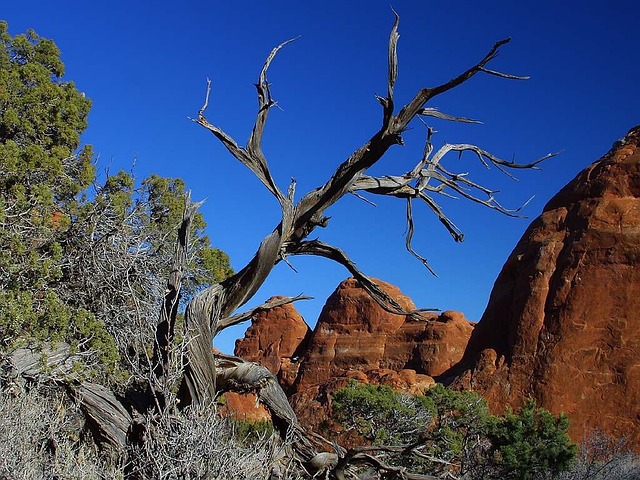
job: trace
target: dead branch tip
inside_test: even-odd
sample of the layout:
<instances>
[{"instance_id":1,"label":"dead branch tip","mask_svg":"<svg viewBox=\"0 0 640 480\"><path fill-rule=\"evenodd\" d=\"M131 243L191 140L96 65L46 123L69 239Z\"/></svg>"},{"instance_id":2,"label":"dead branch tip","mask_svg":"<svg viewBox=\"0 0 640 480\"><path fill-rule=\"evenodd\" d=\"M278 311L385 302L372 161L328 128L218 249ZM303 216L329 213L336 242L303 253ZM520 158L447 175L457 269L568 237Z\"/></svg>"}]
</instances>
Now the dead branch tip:
<instances>
[{"instance_id":1,"label":"dead branch tip","mask_svg":"<svg viewBox=\"0 0 640 480\"><path fill-rule=\"evenodd\" d=\"M198 113L198 120L200 120L204 118L204 113L208 105L211 88L211 82L210 78L206 77L207 86L206 93L204 102Z\"/></svg>"}]
</instances>

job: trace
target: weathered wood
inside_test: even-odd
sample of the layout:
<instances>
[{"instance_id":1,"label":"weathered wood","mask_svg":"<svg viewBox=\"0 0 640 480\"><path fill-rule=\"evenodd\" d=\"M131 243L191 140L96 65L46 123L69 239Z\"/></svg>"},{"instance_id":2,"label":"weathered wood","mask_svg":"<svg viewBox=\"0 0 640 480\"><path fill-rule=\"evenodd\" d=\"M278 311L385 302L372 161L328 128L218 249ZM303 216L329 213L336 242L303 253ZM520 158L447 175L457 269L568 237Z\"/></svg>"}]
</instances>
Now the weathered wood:
<instances>
[{"instance_id":1,"label":"weathered wood","mask_svg":"<svg viewBox=\"0 0 640 480\"><path fill-rule=\"evenodd\" d=\"M275 375L266 368L256 363L246 361L238 357L220 354L215 355L216 362L218 386L221 390L229 390L246 393L251 392L256 394L260 402L269 410L274 426L279 432L281 437L286 440L293 448L300 460L305 462L309 461L318 454L317 448L313 439L299 423L297 417L290 404Z\"/></svg>"},{"instance_id":2,"label":"weathered wood","mask_svg":"<svg viewBox=\"0 0 640 480\"><path fill-rule=\"evenodd\" d=\"M185 369L185 391L189 401L207 404L215 398L216 388L255 391L263 404L270 410L283 438L294 433L299 436L299 458L308 462L314 459L321 463L336 463L335 477L343 476L349 463L366 463L377 469L396 473L399 478L425 479L430 477L410 475L400 469L390 467L368 453L353 452L338 463L334 455L320 455L300 425L275 377L263 367L236 358L212 353L213 335L247 317L233 313L256 293L278 262L287 260L287 255L314 255L327 258L344 265L383 308L393 313L420 318L420 311L406 312L368 277L358 270L353 262L340 249L316 240L306 240L316 228L328 226L329 218L325 214L326 210L347 194L361 192L399 197L407 200L407 249L428 267L426 260L415 252L411 245L414 228L411 199L421 199L437 216L457 241L463 240L462 234L426 192L446 194L447 188L463 197L507 214L512 213L494 200L492 191L465 178L465 174L451 174L439 165L443 155L451 151L472 151L485 165L492 164L499 168L534 168L537 163L521 165L503 161L474 145L446 145L432 156L431 136L435 130L427 126L427 140L422 158L416 167L404 174L375 178L366 176L366 170L376 164L392 146L403 143L402 134L418 115L474 124L471 119L443 114L425 104L431 99L466 82L480 72L505 78L522 78L486 69L486 65L496 57L498 50L510 40L498 41L478 63L444 84L419 90L410 102L395 113L394 92L398 71L397 65L398 17L396 12L388 46L387 96L378 98L383 107L382 126L369 140L342 162L323 185L307 193L294 205L293 201L294 181L285 197L273 179L261 144L269 110L274 104L266 74L276 54L289 40L273 49L264 64L257 83L258 111L247 147L242 147L219 127L209 122L205 116L212 85L208 80L205 102L194 121L212 133L236 159L249 168L278 201L282 211L282 219L270 234L264 238L250 262L236 274L196 295L187 308L188 360ZM488 195L487 200L470 193L468 189ZM430 180L441 182L438 186L429 185Z\"/></svg>"},{"instance_id":3,"label":"weathered wood","mask_svg":"<svg viewBox=\"0 0 640 480\"><path fill-rule=\"evenodd\" d=\"M5 357L0 364L3 374L3 382L20 383L26 382L59 385L64 386L74 399L78 401L88 424L94 435L97 442L103 446L107 445L118 451L125 451L127 442L127 435L132 422L132 418L122 404L111 391L102 385L86 382L79 383L76 375L72 373L73 364L82 358L78 355L72 355L70 346L64 342L53 346L47 344L37 347L17 349Z\"/></svg>"},{"instance_id":4,"label":"weathered wood","mask_svg":"<svg viewBox=\"0 0 640 480\"><path fill-rule=\"evenodd\" d=\"M178 231L171 269L168 279L163 302L156 330L156 341L154 347L154 355L153 359L154 369L157 377L167 377L170 362L171 346L174 336L175 323L178 310L183 274L186 267L190 233L192 219L202 202L194 203L190 202L190 192L185 195L185 205L182 220Z\"/></svg>"},{"instance_id":5,"label":"weathered wood","mask_svg":"<svg viewBox=\"0 0 640 480\"><path fill-rule=\"evenodd\" d=\"M213 336L211 322L221 317L220 309L223 301L224 291L220 285L214 285L194 297L189 304L185 313L185 324L187 340L183 382L180 398L181 405L185 406L193 403L206 406L211 404L215 401L217 393L216 366L212 349Z\"/></svg>"},{"instance_id":6,"label":"weathered wood","mask_svg":"<svg viewBox=\"0 0 640 480\"><path fill-rule=\"evenodd\" d=\"M312 299L312 297L301 295L294 297L283 297L270 300L248 311L233 315L233 316L221 319L217 324L216 330L214 334L223 329L250 319L259 312L263 310L268 310L280 306L295 302L295 301Z\"/></svg>"},{"instance_id":7,"label":"weathered wood","mask_svg":"<svg viewBox=\"0 0 640 480\"><path fill-rule=\"evenodd\" d=\"M55 345L47 344L31 347L18 348L5 356L0 364L5 380L12 381L21 379L36 382L41 380L48 381L57 379L61 380L67 378L72 370L74 363L81 360L80 356L71 354L71 347L65 343L59 343Z\"/></svg>"},{"instance_id":8,"label":"weathered wood","mask_svg":"<svg viewBox=\"0 0 640 480\"><path fill-rule=\"evenodd\" d=\"M128 433L132 423L132 418L122 404L111 391L101 385L84 382L78 385L68 385L68 389L77 400L97 441L103 445L108 445L119 451L125 451Z\"/></svg>"}]
</instances>

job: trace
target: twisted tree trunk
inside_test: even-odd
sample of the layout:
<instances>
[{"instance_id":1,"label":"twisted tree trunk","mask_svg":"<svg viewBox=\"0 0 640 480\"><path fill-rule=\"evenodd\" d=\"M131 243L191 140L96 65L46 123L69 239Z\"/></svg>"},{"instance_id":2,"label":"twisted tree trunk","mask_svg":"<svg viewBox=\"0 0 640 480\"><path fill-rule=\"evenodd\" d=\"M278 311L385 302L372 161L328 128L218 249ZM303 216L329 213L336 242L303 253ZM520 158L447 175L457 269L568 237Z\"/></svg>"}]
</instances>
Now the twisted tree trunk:
<instances>
[{"instance_id":1,"label":"twisted tree trunk","mask_svg":"<svg viewBox=\"0 0 640 480\"><path fill-rule=\"evenodd\" d=\"M329 221L325 210L349 193L359 196L361 192L404 199L407 203L407 250L429 267L427 261L412 248L411 243L414 229L412 200L421 200L441 221L456 241L462 241L463 235L446 215L432 196L451 190L470 200L511 216L518 211L506 209L494 199L494 191L469 180L464 173L451 173L443 167L441 160L449 152L472 152L485 166L492 165L503 171L510 168L537 168L537 164L552 154L528 164L517 164L503 160L476 146L467 144L445 145L434 154L431 140L434 130L428 126L424 152L417 164L409 172L376 178L365 175L366 170L378 162L393 145L403 145L402 134L416 117L472 123L478 122L467 118L448 115L426 105L431 99L460 85L480 72L512 80L522 78L487 69L486 65L496 57L498 50L510 40L498 41L478 63L444 84L422 89L395 114L394 89L397 78L397 48L399 19L396 14L388 45L388 63L387 96L377 98L383 107L382 126L369 140L340 165L326 183L303 196L298 203L294 203L295 181L289 186L287 196L282 193L272 177L261 146L264 129L270 108L275 105L267 78L267 70L278 51L293 40L288 40L272 50L262 67L257 84L258 112L247 146L242 147L219 127L212 124L204 116L210 100L211 85L209 80L204 103L194 121L212 133L236 159L249 168L278 201L282 215L281 221L262 242L249 264L232 277L199 293L189 304L186 313L188 348L184 374L183 403L209 404L223 390L254 391L260 400L270 411L283 438L295 432L294 446L300 459L324 465L337 465L337 454L321 455L314 445L314 437L301 427L274 375L264 368L235 357L217 354L212 349L213 339L218 332L250 315L233 313L253 296L266 279L276 264L290 255L314 255L330 259L344 265L383 308L399 315L420 316L420 311L406 312L356 266L340 249L317 240L306 240L317 227L326 227ZM344 458L335 474L344 476L346 458L382 468L383 462L376 463L369 453L358 452Z\"/></svg>"}]
</instances>

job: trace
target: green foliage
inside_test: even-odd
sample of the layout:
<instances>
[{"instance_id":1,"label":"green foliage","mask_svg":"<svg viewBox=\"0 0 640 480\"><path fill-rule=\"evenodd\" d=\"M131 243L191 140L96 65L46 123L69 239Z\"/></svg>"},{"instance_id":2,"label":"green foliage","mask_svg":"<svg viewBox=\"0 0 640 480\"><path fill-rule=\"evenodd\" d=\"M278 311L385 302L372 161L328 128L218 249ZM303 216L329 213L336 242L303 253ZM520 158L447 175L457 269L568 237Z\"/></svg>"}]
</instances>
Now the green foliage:
<instances>
[{"instance_id":1,"label":"green foliage","mask_svg":"<svg viewBox=\"0 0 640 480\"><path fill-rule=\"evenodd\" d=\"M416 432L425 422L430 417L432 412L423 404L421 398L399 393L384 385L359 384L353 379L348 386L335 392L332 396L333 400L332 407L335 420L349 428L354 429L367 440L375 445L402 444L413 440L408 432Z\"/></svg>"},{"instance_id":2,"label":"green foliage","mask_svg":"<svg viewBox=\"0 0 640 480\"><path fill-rule=\"evenodd\" d=\"M271 421L267 420L258 421L238 420L233 420L235 437L241 443L249 445L268 438L274 433L274 427Z\"/></svg>"},{"instance_id":3,"label":"green foliage","mask_svg":"<svg viewBox=\"0 0 640 480\"><path fill-rule=\"evenodd\" d=\"M200 270L196 272L193 280L194 284L200 286L219 282L235 274L230 264L230 260L227 254L221 250L208 245L210 241L209 236L204 236L200 238L201 245L197 252L197 260L201 266Z\"/></svg>"},{"instance_id":4,"label":"green foliage","mask_svg":"<svg viewBox=\"0 0 640 480\"><path fill-rule=\"evenodd\" d=\"M171 231L175 232L180 223L184 207L185 184L180 178L172 179L153 174L143 181L142 196L141 202L146 206L151 226L160 234L164 235ZM185 287L184 293L187 298L193 294L197 288L219 282L234 274L228 255L224 252L210 245L210 238L204 234L206 223L202 214L198 212L194 216L191 224L193 243L192 248L196 253L195 264L191 270L191 277ZM175 238L174 234L171 238Z\"/></svg>"},{"instance_id":5,"label":"green foliage","mask_svg":"<svg viewBox=\"0 0 640 480\"><path fill-rule=\"evenodd\" d=\"M419 397L424 405L431 411L434 420L422 435L423 452L431 456L459 465L459 470L464 473L474 469L479 464L483 463L484 451L486 446L485 435L486 427L491 418L486 401L481 397L473 392L460 392L447 389L442 384L438 384L424 392L424 395ZM428 469L429 472L438 473L438 469Z\"/></svg>"},{"instance_id":6,"label":"green foliage","mask_svg":"<svg viewBox=\"0 0 640 480\"><path fill-rule=\"evenodd\" d=\"M529 401L519 412L508 411L502 418L489 414L486 401L473 392L456 392L439 385L425 391L423 395L414 396L394 391L388 387L360 384L353 382L333 394L333 418L347 428L356 430L368 443L376 445L405 445L420 455L410 455L408 451L392 459L392 463L409 468L415 472L434 475L470 475L474 478L507 479L532 479L539 475L557 472L568 469L578 450L567 435L569 420L563 415L557 417Z\"/></svg>"},{"instance_id":7,"label":"green foliage","mask_svg":"<svg viewBox=\"0 0 640 480\"><path fill-rule=\"evenodd\" d=\"M4 172L0 180L0 189L15 202L27 202L38 200L40 218L45 218L44 208L53 206L54 201L69 200L89 185L94 173L90 151L75 155L74 153L79 146L80 136L87 126L87 117L92 103L77 90L72 82L61 81L64 67L59 57L59 50L51 40L41 38L33 31L12 37L8 34L6 22L0 22L0 85L4 85L0 92L0 158Z\"/></svg>"},{"instance_id":8,"label":"green foliage","mask_svg":"<svg viewBox=\"0 0 640 480\"><path fill-rule=\"evenodd\" d=\"M77 346L77 339L88 340L87 348L97 352L100 364L106 368L108 374L116 373L120 358L116 344L113 336L107 331L105 323L100 320L92 313L80 307L73 322L76 330L72 346Z\"/></svg>"},{"instance_id":9,"label":"green foliage","mask_svg":"<svg viewBox=\"0 0 640 480\"><path fill-rule=\"evenodd\" d=\"M184 207L185 185L183 181L152 175L137 186L133 175L122 171L101 180L97 178L91 146L80 146L80 137L86 128L91 102L72 82L63 80L64 67L56 44L30 31L22 35L10 36L6 22L0 22L0 253L0 351L26 344L67 342L86 359L85 367L77 366L76 371L89 370L95 379L122 377L122 368L128 368L153 345L153 325L157 317ZM206 223L199 213L194 219L191 250L193 259L188 266L183 292L188 297L204 284L220 281L233 273L226 254L210 245L210 239L204 233Z\"/></svg>"},{"instance_id":10,"label":"green foliage","mask_svg":"<svg viewBox=\"0 0 640 480\"><path fill-rule=\"evenodd\" d=\"M502 478L528 480L548 471L555 473L568 469L577 454L577 446L573 444L568 436L569 419L563 414L556 417L547 410L537 407L534 400L529 400L519 412L508 410L503 417L493 417L488 432L495 454L495 462L499 465Z\"/></svg>"},{"instance_id":11,"label":"green foliage","mask_svg":"<svg viewBox=\"0 0 640 480\"><path fill-rule=\"evenodd\" d=\"M4 253L0 259L0 337L5 347L21 343L68 341L77 344L87 338L86 347L95 350L105 364L113 367L115 352L103 325L86 311L69 304L60 294L58 285L64 281L63 264L70 255L65 251L63 233L81 207L77 195L89 186L95 177L91 148L87 146L78 151L81 133L85 130L91 103L73 84L62 80L64 66L59 57L59 50L53 42L30 31L25 35L9 36L6 22L0 22L0 100L0 200L3 208L0 233L0 249Z\"/></svg>"},{"instance_id":12,"label":"green foliage","mask_svg":"<svg viewBox=\"0 0 640 480\"><path fill-rule=\"evenodd\" d=\"M76 154L81 134L87 126L87 116L92 103L70 83L61 80L64 67L59 57L59 51L52 41L38 37L33 31L13 37L8 34L6 22L0 22L0 129L0 200L2 206L2 232L0 236L2 283L10 289L37 290L60 273L53 266L61 257L54 244L57 225L52 221L59 212L73 213L77 204L74 197L89 185L94 176L91 149L87 147Z\"/></svg>"}]
</instances>

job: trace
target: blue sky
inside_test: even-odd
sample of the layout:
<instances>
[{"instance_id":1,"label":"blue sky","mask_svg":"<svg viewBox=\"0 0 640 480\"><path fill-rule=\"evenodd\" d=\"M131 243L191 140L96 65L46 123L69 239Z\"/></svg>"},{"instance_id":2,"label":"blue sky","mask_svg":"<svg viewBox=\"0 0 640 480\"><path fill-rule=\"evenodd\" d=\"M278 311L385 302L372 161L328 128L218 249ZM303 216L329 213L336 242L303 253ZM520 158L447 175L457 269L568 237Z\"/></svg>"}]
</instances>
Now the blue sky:
<instances>
[{"instance_id":1,"label":"blue sky","mask_svg":"<svg viewBox=\"0 0 640 480\"><path fill-rule=\"evenodd\" d=\"M73 81L94 102L84 142L93 144L102 168L129 170L133 164L139 179L151 173L184 178L195 199L208 199L203 209L214 244L228 252L236 269L241 268L280 219L276 201L246 169L229 156L210 134L190 121L203 103L206 77L212 78L213 88L207 117L243 144L251 131L256 108L254 81L269 50L289 37L302 36L278 55L269 72L273 95L283 110L271 111L263 146L275 177L283 190L295 176L299 196L324 182L338 164L370 137L381 124L381 109L373 95L386 92L386 47L393 18L388 1L264 1L102 2L33 0L29 2L5 2L0 13L13 35L31 28L58 44L67 68L65 78ZM327 229L316 232L320 239L343 248L365 272L399 286L420 307L461 310L472 320L479 320L498 272L532 218L538 215L551 196L640 121L640 69L638 65L640 5L634 1L506 2L396 0L393 4L400 16L399 70L396 104L407 102L420 87L440 84L480 60L495 41L511 36L513 41L503 49L492 67L509 73L532 76L526 83L481 76L429 104L448 113L482 119L483 125L458 125L434 121L436 148L443 143L474 143L501 157L525 162L558 150L563 154L545 163L542 172L518 172L518 183L495 171L485 172L470 156L448 158L448 168L469 172L485 184L501 189L501 203L516 207L535 194L525 213L530 219L511 219L463 201L443 201L444 209L466 235L464 243L456 245L434 216L417 208L414 247L426 256L440 277L436 279L404 249L404 203L390 199L376 199L376 208L350 196L327 212L333 217ZM252 303L260 303L271 295L304 293L317 299L296 304L312 326L328 296L348 273L323 259L293 258L296 274L285 265L278 266ZM425 130L418 122L406 136L406 146L394 148L372 171L376 174L401 174L419 160ZM216 338L216 347L232 351L234 339L243 334L246 324Z\"/></svg>"}]
</instances>

